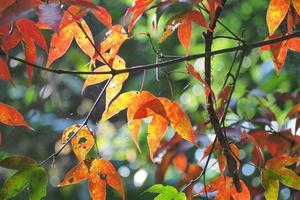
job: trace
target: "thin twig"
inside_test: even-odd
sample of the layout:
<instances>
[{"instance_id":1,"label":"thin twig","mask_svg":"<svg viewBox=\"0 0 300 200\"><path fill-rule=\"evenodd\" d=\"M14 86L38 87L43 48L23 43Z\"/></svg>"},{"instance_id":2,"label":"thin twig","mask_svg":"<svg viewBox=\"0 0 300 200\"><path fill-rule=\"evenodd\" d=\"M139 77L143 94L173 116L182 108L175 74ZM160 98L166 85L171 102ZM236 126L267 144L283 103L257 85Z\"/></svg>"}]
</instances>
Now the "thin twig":
<instances>
[{"instance_id":1,"label":"thin twig","mask_svg":"<svg viewBox=\"0 0 300 200\"><path fill-rule=\"evenodd\" d=\"M41 162L40 161L40 165L42 165L51 159L55 159L61 152L71 141L84 126L87 125L88 120L90 119L91 115L95 109L98 103L101 99L104 94L105 91L107 87L111 81L114 76L111 76L105 84L98 96L90 110L83 122L80 126L68 139L59 150L51 155L47 158Z\"/></svg>"}]
</instances>

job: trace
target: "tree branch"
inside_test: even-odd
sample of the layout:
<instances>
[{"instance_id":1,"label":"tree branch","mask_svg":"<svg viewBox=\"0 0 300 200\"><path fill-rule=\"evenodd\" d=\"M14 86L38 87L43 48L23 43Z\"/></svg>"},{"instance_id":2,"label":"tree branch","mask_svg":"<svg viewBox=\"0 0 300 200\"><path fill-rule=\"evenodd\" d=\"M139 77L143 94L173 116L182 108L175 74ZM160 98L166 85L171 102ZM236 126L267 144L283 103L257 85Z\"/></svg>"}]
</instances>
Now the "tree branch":
<instances>
[{"instance_id":1,"label":"tree branch","mask_svg":"<svg viewBox=\"0 0 300 200\"><path fill-rule=\"evenodd\" d=\"M207 98L207 103L206 107L208 114L209 119L212 125L215 132L217 138L221 146L227 161L227 167L230 175L233 179L233 181L237 191L240 192L242 191L240 183L239 178L236 161L231 153L227 140L226 136L221 127L219 119L215 111L212 96L209 94ZM212 31L208 30L207 32L202 35L204 35L205 45L205 52L211 52L212 45L213 41L213 31L216 27L216 23L219 17L226 2L226 0L222 0L222 7L218 7L215 14L215 19L210 23L210 27ZM211 63L212 55L208 54L205 57L205 80L208 86L211 86L211 72L212 68ZM243 46L247 48L247 45L243 45Z\"/></svg>"},{"instance_id":2,"label":"tree branch","mask_svg":"<svg viewBox=\"0 0 300 200\"><path fill-rule=\"evenodd\" d=\"M9 57L9 58L23 63L31 66L36 69L58 74L69 74L73 75L78 74L95 75L100 74L110 74L114 73L115 75L125 73L130 73L145 70L147 70L159 67L165 67L172 64L177 64L186 61L194 60L199 58L203 58L207 56L213 56L226 53L243 50L249 50L272 44L297 37L300 37L300 31L277 38L251 43L247 45L244 44L233 47L221 49L219 50L202 53L178 58L158 63L149 64L133 66L125 69L118 70L114 70L114 72L109 71L105 72L101 72L81 71L71 70L53 69L44 67L27 61L18 57L7 54L0 50L0 54Z\"/></svg>"}]
</instances>

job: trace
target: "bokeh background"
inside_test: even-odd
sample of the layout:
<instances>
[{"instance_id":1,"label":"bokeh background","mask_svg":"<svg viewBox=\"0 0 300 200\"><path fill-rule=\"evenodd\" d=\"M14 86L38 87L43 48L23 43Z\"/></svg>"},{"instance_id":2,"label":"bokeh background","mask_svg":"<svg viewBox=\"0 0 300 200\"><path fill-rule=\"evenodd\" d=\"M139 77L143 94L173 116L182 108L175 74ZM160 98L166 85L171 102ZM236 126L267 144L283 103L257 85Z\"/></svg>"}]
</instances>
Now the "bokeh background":
<instances>
[{"instance_id":1,"label":"bokeh background","mask_svg":"<svg viewBox=\"0 0 300 200\"><path fill-rule=\"evenodd\" d=\"M103 84L91 86L81 95L81 91L85 76L61 75L35 70L32 85L28 86L25 68L22 64L13 60L8 60L16 88L0 80L0 100L14 107L21 112L29 123L36 130L32 131L22 127L11 127L0 124L0 128L2 141L0 147L0 158L10 155L27 155L41 162L61 146L60 137L65 128L73 124L81 123L102 88ZM278 76L275 71L270 52L254 49L245 56L241 71L226 124L253 117L259 110L257 105L262 103L255 96L265 99L264 103L272 108L279 120L274 126L278 129L292 125L286 122L284 117L293 104L289 101L278 106L272 94L276 92L299 92L300 81L299 77L300 69L298 65L300 54L289 52L283 69ZM146 138L147 120L140 135L141 153L136 148L127 128L126 119L126 112L122 112L115 116L110 121L100 125L98 122L104 109L103 99L98 105L89 122L89 126L97 135L97 143L102 156L113 163L122 177L127 199L153 199L153 195L141 193L154 184L156 165L150 160ZM157 95L175 99L189 115L193 124L196 125L206 120L204 89L198 81L189 76L183 64L172 65L159 70L159 82L155 76L155 69L148 70L143 88ZM168 9L161 18L156 32L152 32L151 23L154 10L150 10L140 18L133 31L133 38L125 42L119 53L129 67L131 66L156 62L156 57L146 36L140 33L150 32L155 46L165 55L184 55L184 48L180 45L176 32L161 44L157 44L167 20L176 13L186 10L184 0ZM228 0L221 17L221 21L235 33L242 36L246 41L251 42L264 40L268 35L265 17L269 1L246 0ZM62 180L67 171L77 164L77 160L68 146L53 163L49 162L44 165L49 173L49 181L46 199L51 200L69 199L76 200L90 200L86 181L70 187L57 188L57 184ZM89 59L74 42L65 56L55 62L51 67L59 69L89 70ZM234 56L234 52L213 57L213 88L216 94L221 90L225 75L229 68ZM113 18L113 23L127 25L128 21L123 18L127 8L132 4L133 0L102 1L93 1L99 3L109 11ZM251 165L243 163L241 167L241 177L252 190L262 191L260 186L259 171ZM213 132L203 132L200 149L192 148L188 154L190 162L195 162L202 166L204 162L199 162L205 148L213 139ZM192 41L189 54L204 53L203 29L193 24ZM91 14L85 17L97 42L102 41L107 31ZM143 72L130 74L121 91L139 90L141 85ZM170 166L165 177L164 184L175 185L182 175L175 167ZM213 50L236 46L237 41L224 38L214 40ZM241 158L251 162L251 154L252 146L239 143ZM218 175L218 168L213 157L207 172L207 180ZM14 172L0 168L0 184ZM292 199L292 192L286 188L280 191L280 199ZM203 59L198 59L192 62L197 69L202 75L204 70ZM222 26L218 25L215 35L226 36L231 36ZM45 65L47 56L39 49L38 64ZM107 199L120 199L119 195L109 187ZM24 58L20 45L11 53ZM197 192L204 185L202 180L194 186ZM26 191L14 199L26 199ZM52 32L44 31L48 42ZM170 138L174 133L169 129L166 138ZM89 156L95 156L94 149Z\"/></svg>"}]
</instances>

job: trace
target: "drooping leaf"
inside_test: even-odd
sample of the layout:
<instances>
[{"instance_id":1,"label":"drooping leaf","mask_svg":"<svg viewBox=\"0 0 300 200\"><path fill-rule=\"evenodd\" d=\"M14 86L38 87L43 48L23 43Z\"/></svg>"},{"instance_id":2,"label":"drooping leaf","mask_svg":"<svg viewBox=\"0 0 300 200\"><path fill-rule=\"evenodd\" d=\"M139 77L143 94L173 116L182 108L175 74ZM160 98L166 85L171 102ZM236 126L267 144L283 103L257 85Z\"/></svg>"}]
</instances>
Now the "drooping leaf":
<instances>
[{"instance_id":1,"label":"drooping leaf","mask_svg":"<svg viewBox=\"0 0 300 200\"><path fill-rule=\"evenodd\" d=\"M188 117L183 111L180 106L177 102L172 102L165 98L160 98L160 100L164 106L167 113L167 116L173 128L180 136L186 140L191 142L191 143L195 144L195 134L192 127L191 123Z\"/></svg>"},{"instance_id":2,"label":"drooping leaf","mask_svg":"<svg viewBox=\"0 0 300 200\"><path fill-rule=\"evenodd\" d=\"M88 168L84 162L80 162L80 163L68 172L61 183L57 186L60 187L61 187L69 185L76 184L84 180L88 177L88 172L89 174Z\"/></svg>"},{"instance_id":3,"label":"drooping leaf","mask_svg":"<svg viewBox=\"0 0 300 200\"><path fill-rule=\"evenodd\" d=\"M114 25L111 30L107 33L107 36L104 41L103 40L100 44L99 50L100 48L100 53L102 54L106 52L110 49L109 55L110 53L110 58L115 58L121 46L128 38L128 36L122 25L117 24L119 25Z\"/></svg>"},{"instance_id":4,"label":"drooping leaf","mask_svg":"<svg viewBox=\"0 0 300 200\"><path fill-rule=\"evenodd\" d=\"M103 179L98 176L93 174L94 175L90 175L88 179L88 183L89 193L92 199L95 200L106 200L106 183L105 179Z\"/></svg>"},{"instance_id":5,"label":"drooping leaf","mask_svg":"<svg viewBox=\"0 0 300 200\"><path fill-rule=\"evenodd\" d=\"M275 174L271 172L271 170L266 169L262 171L261 180L262 178L262 186L264 187L265 191L265 196L266 200L277 200L279 189L279 182L276 175Z\"/></svg>"},{"instance_id":6,"label":"drooping leaf","mask_svg":"<svg viewBox=\"0 0 300 200\"><path fill-rule=\"evenodd\" d=\"M300 15L300 2L297 0L292 0L292 3L295 10L297 11L298 15Z\"/></svg>"},{"instance_id":7,"label":"drooping leaf","mask_svg":"<svg viewBox=\"0 0 300 200\"><path fill-rule=\"evenodd\" d=\"M46 195L47 183L48 179L47 177L47 173L45 169L41 167L36 167L33 169L32 176L30 179L29 192L29 200L38 200L45 199Z\"/></svg>"},{"instance_id":8,"label":"drooping leaf","mask_svg":"<svg viewBox=\"0 0 300 200\"><path fill-rule=\"evenodd\" d=\"M271 168L279 168L291 165L297 162L300 162L300 158L296 157L289 156L285 154L278 156L271 159L266 162L266 167Z\"/></svg>"},{"instance_id":9,"label":"drooping leaf","mask_svg":"<svg viewBox=\"0 0 300 200\"><path fill-rule=\"evenodd\" d=\"M23 117L17 110L10 106L1 102L0 103L0 122L6 124L6 125L15 126L24 126L28 128L29 129L33 130L27 123Z\"/></svg>"},{"instance_id":10,"label":"drooping leaf","mask_svg":"<svg viewBox=\"0 0 300 200\"><path fill-rule=\"evenodd\" d=\"M107 106L105 111L104 111L102 115L101 122L102 123L109 119L111 117L117 114L118 113L122 110L126 109L128 106L136 96L139 93L135 91L131 91L129 92L123 93L116 97L108 107Z\"/></svg>"},{"instance_id":11,"label":"drooping leaf","mask_svg":"<svg viewBox=\"0 0 300 200\"><path fill-rule=\"evenodd\" d=\"M118 173L114 167L109 161L102 159L94 159L91 164L90 170L90 174L99 174L100 176L101 177L105 179L107 184L117 191L121 194L123 200L125 199L125 196L121 179Z\"/></svg>"},{"instance_id":12,"label":"drooping leaf","mask_svg":"<svg viewBox=\"0 0 300 200\"><path fill-rule=\"evenodd\" d=\"M7 167L18 170L15 174L7 179L4 183L2 188L0 192L0 199L6 200L11 198L17 195L22 192L25 188L29 188L29 200L39 200L44 199L46 195L47 181L47 174L45 169L41 167L33 160L27 157L18 156L13 156L0 162L5 166L2 167Z\"/></svg>"},{"instance_id":13,"label":"drooping leaf","mask_svg":"<svg viewBox=\"0 0 300 200\"><path fill-rule=\"evenodd\" d=\"M70 127L69 127L63 132L62 137L62 143L66 143L67 140L76 132L78 133L71 139L72 148L75 154L79 161L83 161L85 158L86 154L90 151L93 146L95 141L94 140L93 134L89 129L87 126L82 127L79 131L77 130L81 127L78 125L74 125Z\"/></svg>"},{"instance_id":14,"label":"drooping leaf","mask_svg":"<svg viewBox=\"0 0 300 200\"><path fill-rule=\"evenodd\" d=\"M130 18L130 22L128 28L128 32L132 32L130 31L132 30L134 25L136 22L144 12L147 7L154 1L152 0L136 0L133 5L129 8L127 10L125 16L129 16L127 15L132 14L132 16Z\"/></svg>"},{"instance_id":15,"label":"drooping leaf","mask_svg":"<svg viewBox=\"0 0 300 200\"><path fill-rule=\"evenodd\" d=\"M219 191L216 195L215 199L221 200L222 199L224 200L231 199L231 197L235 200L250 200L251 198L248 188L244 182L245 181L240 180L240 182L242 190L240 193L236 191L236 189L233 183L233 181L231 177L223 176L219 176L219 177L211 181L210 181L205 185L206 189L205 188L201 189L198 195L202 194L206 192L212 192Z\"/></svg>"},{"instance_id":16,"label":"drooping leaf","mask_svg":"<svg viewBox=\"0 0 300 200\"><path fill-rule=\"evenodd\" d=\"M149 123L148 128L147 140L149 147L150 157L152 161L154 158L154 154L158 147L162 138L166 132L167 130L169 121L167 119L160 115L156 114L154 114L151 122Z\"/></svg>"},{"instance_id":17,"label":"drooping leaf","mask_svg":"<svg viewBox=\"0 0 300 200\"><path fill-rule=\"evenodd\" d=\"M246 139L250 141L254 146L253 151L254 153L252 155L253 161L254 163L260 165L258 166L262 166L264 162L264 156L263 152L261 148L253 137L249 134L244 131L240 136L241 140L246 140Z\"/></svg>"},{"instance_id":18,"label":"drooping leaf","mask_svg":"<svg viewBox=\"0 0 300 200\"><path fill-rule=\"evenodd\" d=\"M9 83L14 86L14 84L11 77L9 69L5 61L0 57L0 79L7 81Z\"/></svg>"},{"instance_id":19,"label":"drooping leaf","mask_svg":"<svg viewBox=\"0 0 300 200\"><path fill-rule=\"evenodd\" d=\"M268 27L269 31L269 35L272 35L274 32L279 26L285 17L287 13L290 6L290 0L271 0L269 6L266 17Z\"/></svg>"}]
</instances>

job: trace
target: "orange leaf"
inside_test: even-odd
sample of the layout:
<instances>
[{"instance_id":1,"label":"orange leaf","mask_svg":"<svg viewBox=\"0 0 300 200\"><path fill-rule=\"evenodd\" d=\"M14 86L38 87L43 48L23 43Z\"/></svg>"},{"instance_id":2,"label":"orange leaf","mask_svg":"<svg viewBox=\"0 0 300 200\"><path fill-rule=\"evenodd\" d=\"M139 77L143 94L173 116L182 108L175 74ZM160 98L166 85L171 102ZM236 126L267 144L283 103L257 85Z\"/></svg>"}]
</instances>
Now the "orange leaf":
<instances>
[{"instance_id":1,"label":"orange leaf","mask_svg":"<svg viewBox=\"0 0 300 200\"><path fill-rule=\"evenodd\" d=\"M288 11L290 4L290 0L271 0L269 6L266 17L268 27L269 31L269 35L272 35L274 32L279 26L284 19Z\"/></svg>"},{"instance_id":2,"label":"orange leaf","mask_svg":"<svg viewBox=\"0 0 300 200\"><path fill-rule=\"evenodd\" d=\"M151 122L149 123L148 128L147 143L148 141L150 156L151 160L153 160L153 156L155 151L156 151L159 146L161 140L167 130L169 121L161 115L155 114L154 115Z\"/></svg>"},{"instance_id":3,"label":"orange leaf","mask_svg":"<svg viewBox=\"0 0 300 200\"><path fill-rule=\"evenodd\" d=\"M138 140L138 135L140 131L142 120L143 119L134 119L130 121L128 121L128 128L135 144L139 151L141 152L141 151ZM127 119L128 117L128 112L127 114Z\"/></svg>"},{"instance_id":4,"label":"orange leaf","mask_svg":"<svg viewBox=\"0 0 300 200\"><path fill-rule=\"evenodd\" d=\"M227 163L226 157L225 157L224 153L220 150L219 149L217 156L218 163L221 175L222 174L223 174L225 170Z\"/></svg>"},{"instance_id":5,"label":"orange leaf","mask_svg":"<svg viewBox=\"0 0 300 200\"><path fill-rule=\"evenodd\" d=\"M102 115L101 121L100 122L102 123L118 113L122 110L126 109L131 102L138 94L139 93L135 91L131 91L129 92L123 93L116 97L109 106L108 105Z\"/></svg>"},{"instance_id":6,"label":"orange leaf","mask_svg":"<svg viewBox=\"0 0 300 200\"><path fill-rule=\"evenodd\" d=\"M11 77L9 69L5 61L0 57L0 79L7 81L9 83L14 86L14 84Z\"/></svg>"},{"instance_id":7,"label":"orange leaf","mask_svg":"<svg viewBox=\"0 0 300 200\"><path fill-rule=\"evenodd\" d=\"M139 18L143 13L147 6L151 4L154 1L152 0L137 0L132 4L134 5L127 9L125 16L128 16L131 12L132 14L128 28L128 32L132 32L131 31L134 25Z\"/></svg>"},{"instance_id":8,"label":"orange leaf","mask_svg":"<svg viewBox=\"0 0 300 200\"><path fill-rule=\"evenodd\" d=\"M16 110L12 107L8 105L1 102L0 103L0 122L6 124L6 125L15 126L24 126L28 128L29 129L33 130L26 122L21 114Z\"/></svg>"},{"instance_id":9,"label":"orange leaf","mask_svg":"<svg viewBox=\"0 0 300 200\"><path fill-rule=\"evenodd\" d=\"M191 122L190 121L187 115L183 112L181 108L177 102L170 102L168 106L166 107L165 105L165 107L169 121L171 122L171 125L173 128L180 136L186 140L190 141L191 143L195 144L195 134L192 128Z\"/></svg>"},{"instance_id":10,"label":"orange leaf","mask_svg":"<svg viewBox=\"0 0 300 200\"><path fill-rule=\"evenodd\" d=\"M123 25L114 25L111 30L107 33L107 36L105 40L100 43L100 53L102 54L106 52L106 51L110 49L110 51L109 53L111 58L114 58L118 52L121 45L128 39L128 34L127 36L126 32L122 26Z\"/></svg>"},{"instance_id":11,"label":"orange leaf","mask_svg":"<svg viewBox=\"0 0 300 200\"><path fill-rule=\"evenodd\" d=\"M95 175L99 174L101 178L105 179L108 185L112 187L112 188L116 190L122 195L122 199L124 200L125 198L125 196L122 184L121 179L118 173L114 167L109 161L99 158L97 159L93 159L91 165L90 170L90 174L94 174Z\"/></svg>"},{"instance_id":12,"label":"orange leaf","mask_svg":"<svg viewBox=\"0 0 300 200\"><path fill-rule=\"evenodd\" d=\"M177 155L176 156L172 161L173 163L177 168L178 169L183 172L185 172L186 169L188 164L188 161L186 157L183 153L181 153Z\"/></svg>"},{"instance_id":13,"label":"orange leaf","mask_svg":"<svg viewBox=\"0 0 300 200\"><path fill-rule=\"evenodd\" d=\"M96 84L102 83L104 81L110 78L111 76L111 74L91 74L93 75L88 75L87 79L86 79L82 88L82 92L89 86ZM104 65L106 66L101 66L95 69L94 72L110 72L111 70L108 66Z\"/></svg>"},{"instance_id":14,"label":"orange leaf","mask_svg":"<svg viewBox=\"0 0 300 200\"><path fill-rule=\"evenodd\" d=\"M158 43L161 43L166 39L179 27L183 24L185 19L184 16L185 15L179 14L181 15L176 15L174 16L170 19L168 21L165 27L163 34L159 40Z\"/></svg>"},{"instance_id":15,"label":"orange leaf","mask_svg":"<svg viewBox=\"0 0 300 200\"><path fill-rule=\"evenodd\" d=\"M271 159L266 162L266 167L269 168L279 168L291 165L297 162L300 162L300 158L298 157L292 157L285 154L283 154L283 155L275 157Z\"/></svg>"},{"instance_id":16,"label":"orange leaf","mask_svg":"<svg viewBox=\"0 0 300 200\"><path fill-rule=\"evenodd\" d=\"M94 144L94 140L93 133L89 130L87 126L82 127L76 135L76 136L72 138L71 142L73 150L75 154L79 161L83 161L85 158L86 154L90 151ZM78 125L73 125L65 130L62 135L62 143L66 143L67 140L78 130L80 126Z\"/></svg>"},{"instance_id":17,"label":"orange leaf","mask_svg":"<svg viewBox=\"0 0 300 200\"><path fill-rule=\"evenodd\" d=\"M186 55L190 54L189 53L189 47L191 40L192 30L191 32L192 26L191 20L189 16L190 15L185 15L185 20L183 24L179 26L178 31L178 36L179 40L184 48L185 48Z\"/></svg>"},{"instance_id":18,"label":"orange leaf","mask_svg":"<svg viewBox=\"0 0 300 200\"><path fill-rule=\"evenodd\" d=\"M251 198L250 193L248 189L248 188L244 182L245 181L240 180L241 188L242 188L242 192L238 193L240 192L237 192L235 187L232 187L232 194L231 194L233 199L236 200L250 200Z\"/></svg>"},{"instance_id":19,"label":"orange leaf","mask_svg":"<svg viewBox=\"0 0 300 200\"><path fill-rule=\"evenodd\" d=\"M95 53L95 49L91 42L94 44L94 41L92 33L89 27L85 21L85 20L81 19L79 23L80 23L84 31L77 25L79 24L74 23L71 25L69 25L68 28L70 29L72 28L73 33L75 37L75 41L85 54L86 54L91 58L93 58ZM69 27L69 26L73 26L71 27ZM87 33L87 37L86 35Z\"/></svg>"},{"instance_id":20,"label":"orange leaf","mask_svg":"<svg viewBox=\"0 0 300 200\"><path fill-rule=\"evenodd\" d=\"M64 55L70 46L74 36L72 30L68 29L68 27L65 27L57 33L53 34L51 39L48 57L48 60L46 66L48 67L57 59Z\"/></svg>"},{"instance_id":21,"label":"orange leaf","mask_svg":"<svg viewBox=\"0 0 300 200\"><path fill-rule=\"evenodd\" d=\"M106 200L106 183L105 179L102 179L102 178L95 174L91 175L90 175L88 179L88 187L90 195L93 200Z\"/></svg>"},{"instance_id":22,"label":"orange leaf","mask_svg":"<svg viewBox=\"0 0 300 200\"><path fill-rule=\"evenodd\" d=\"M2 0L0 6L0 13L4 11L2 10L4 10L10 6L15 3L16 0Z\"/></svg>"},{"instance_id":23,"label":"orange leaf","mask_svg":"<svg viewBox=\"0 0 300 200\"><path fill-rule=\"evenodd\" d=\"M219 176L219 177L211 181L210 181L205 185L206 189L206 191L204 187L202 190L200 190L199 194L204 193L207 191L208 192L212 192L220 190L222 190L226 189L227 190L231 188L227 186L230 185L232 181L232 179L231 177L223 176Z\"/></svg>"},{"instance_id":24,"label":"orange leaf","mask_svg":"<svg viewBox=\"0 0 300 200\"><path fill-rule=\"evenodd\" d=\"M80 162L80 163L68 172L61 183L57 186L60 187L61 187L69 185L76 184L84 180L88 177L88 173L89 173L88 169L85 163L84 162Z\"/></svg>"},{"instance_id":25,"label":"orange leaf","mask_svg":"<svg viewBox=\"0 0 300 200\"><path fill-rule=\"evenodd\" d=\"M298 0L292 0L293 6L298 14L299 16L300 14L300 1Z\"/></svg>"}]
</instances>

